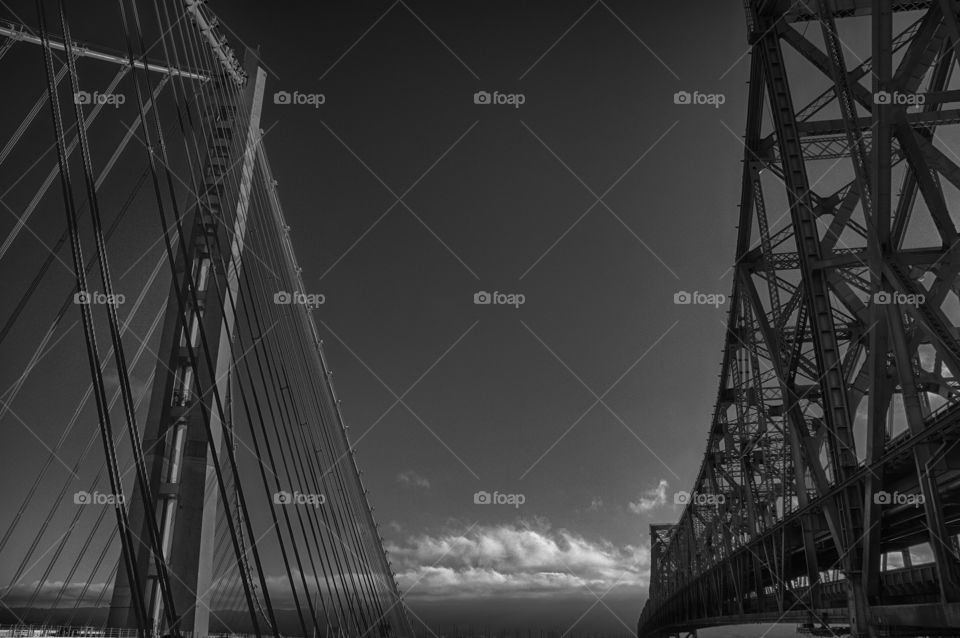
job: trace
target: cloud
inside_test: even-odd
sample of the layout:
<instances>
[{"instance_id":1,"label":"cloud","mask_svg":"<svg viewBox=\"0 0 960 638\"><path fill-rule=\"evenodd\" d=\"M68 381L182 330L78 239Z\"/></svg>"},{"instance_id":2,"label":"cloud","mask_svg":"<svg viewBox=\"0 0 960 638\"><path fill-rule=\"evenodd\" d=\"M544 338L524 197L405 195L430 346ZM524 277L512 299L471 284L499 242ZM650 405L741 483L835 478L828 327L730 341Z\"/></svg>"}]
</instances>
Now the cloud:
<instances>
[{"instance_id":1,"label":"cloud","mask_svg":"<svg viewBox=\"0 0 960 638\"><path fill-rule=\"evenodd\" d=\"M430 489L431 485L429 480L412 470L402 472L397 475L397 479L402 485L426 489Z\"/></svg>"},{"instance_id":2,"label":"cloud","mask_svg":"<svg viewBox=\"0 0 960 638\"><path fill-rule=\"evenodd\" d=\"M417 605L441 605L445 609L476 610L501 609L503 601L525 601L530 605L546 605L553 615L590 607L600 595L616 610L621 602L631 614L646 593L649 576L650 547L643 538L638 545L618 545L603 539L590 539L565 529L554 529L544 518L503 524L476 526L454 523L439 531L411 535L401 542L388 544L389 556L402 594ZM293 590L286 575L275 571L264 576L275 608L285 610L294 609ZM224 592L234 592L237 586L230 574L223 574L213 584L216 611L243 610L242 602L224 601ZM309 590L330 593L330 584L322 577L293 569L293 579L297 590L302 594L301 581L306 580ZM88 605L109 586L103 582L92 585L82 600ZM63 583L51 582L44 585L41 600L50 601ZM36 584L20 587L14 602L25 603ZM71 604L79 597L83 583L72 583L66 588ZM485 606L476 607L473 602L483 600ZM344 578L353 580L349 572Z\"/></svg>"},{"instance_id":3,"label":"cloud","mask_svg":"<svg viewBox=\"0 0 960 638\"><path fill-rule=\"evenodd\" d=\"M71 607L79 600L80 605L92 605L97 603L105 590L111 590L113 585L103 582L94 582L88 583L77 581L66 583L62 580L51 580L45 581L41 584L39 580L28 583L19 583L11 586L4 595L4 603L13 607L30 604L38 606L49 606L57 602L58 607Z\"/></svg>"},{"instance_id":4,"label":"cloud","mask_svg":"<svg viewBox=\"0 0 960 638\"><path fill-rule=\"evenodd\" d=\"M627 505L630 511L636 514L645 513L662 506L666 504L667 500L667 489L669 485L666 479L660 479L657 486L646 491L642 494L637 502L632 502Z\"/></svg>"},{"instance_id":5,"label":"cloud","mask_svg":"<svg viewBox=\"0 0 960 638\"><path fill-rule=\"evenodd\" d=\"M602 498L598 497L593 497L590 504L586 510L592 512L599 511L603 506L603 502Z\"/></svg>"},{"instance_id":6,"label":"cloud","mask_svg":"<svg viewBox=\"0 0 960 638\"><path fill-rule=\"evenodd\" d=\"M552 530L542 519L532 527L525 523L477 526L464 530L452 530L409 537L402 545L391 544L388 548L402 592L409 589L409 596L426 599L447 598L508 597L591 596L590 590L603 592L613 587L639 591L645 587L649 577L649 548L645 546L617 546L605 540L590 540L564 529Z\"/></svg>"}]
</instances>

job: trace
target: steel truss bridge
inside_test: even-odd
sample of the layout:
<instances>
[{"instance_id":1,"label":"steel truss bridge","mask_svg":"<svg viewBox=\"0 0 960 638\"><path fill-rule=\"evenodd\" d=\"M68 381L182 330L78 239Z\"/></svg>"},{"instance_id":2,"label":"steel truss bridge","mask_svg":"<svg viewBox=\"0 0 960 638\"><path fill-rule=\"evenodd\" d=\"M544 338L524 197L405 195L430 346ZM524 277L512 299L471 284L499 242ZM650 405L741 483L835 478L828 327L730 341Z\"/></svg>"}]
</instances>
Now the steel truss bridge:
<instances>
[{"instance_id":1,"label":"steel truss bridge","mask_svg":"<svg viewBox=\"0 0 960 638\"><path fill-rule=\"evenodd\" d=\"M24 436L4 436L5 511L0 526L0 610L3 635L124 636L206 636L215 634L408 637L413 633L362 482L309 304L310 294L301 278L259 125L268 77L252 50L236 56L216 18L200 0L98 3L95 20L88 4L36 0L34 28L19 22L0 22L0 62L13 90L5 92L0 144L4 216L0 252L5 272L0 337L6 369L18 368L0 403L0 417ZM98 38L109 32L118 39L103 46L83 44L82 30ZM44 456L25 458L40 440Z\"/></svg>"},{"instance_id":2,"label":"steel truss bridge","mask_svg":"<svg viewBox=\"0 0 960 638\"><path fill-rule=\"evenodd\" d=\"M751 0L745 3L749 39L750 73L736 258L718 394L701 467L678 524L652 526L650 593L637 625L639 637L686 635L709 626L793 621L801 632L818 635L903 636L960 635L960 338L960 238L956 225L960 202L960 145L950 126L958 123L960 92L951 87L960 45L960 3L951 0L916 2L896 0Z\"/></svg>"}]
</instances>

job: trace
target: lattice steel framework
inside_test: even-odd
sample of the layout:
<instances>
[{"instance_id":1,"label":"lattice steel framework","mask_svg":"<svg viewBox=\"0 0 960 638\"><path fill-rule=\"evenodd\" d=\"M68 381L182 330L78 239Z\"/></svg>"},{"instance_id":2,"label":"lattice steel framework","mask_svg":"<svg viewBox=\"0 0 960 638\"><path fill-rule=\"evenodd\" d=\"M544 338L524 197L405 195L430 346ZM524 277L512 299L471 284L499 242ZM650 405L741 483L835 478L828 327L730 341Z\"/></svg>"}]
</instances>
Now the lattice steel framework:
<instances>
[{"instance_id":1,"label":"lattice steel framework","mask_svg":"<svg viewBox=\"0 0 960 638\"><path fill-rule=\"evenodd\" d=\"M960 122L960 91L950 88L960 42L959 3L952 0L913 2L854 0L749 0L745 4L751 54L738 244L718 395L702 465L678 524L651 526L651 577L649 596L638 623L638 636L673 635L707 626L753 622L798 622L810 632L832 635L841 624L855 636L955 634L960 624L960 566L957 535L960 530L960 332L960 240L955 223L960 212L960 157L950 125ZM846 38L857 29L870 34L871 54L857 59Z\"/></svg>"}]
</instances>

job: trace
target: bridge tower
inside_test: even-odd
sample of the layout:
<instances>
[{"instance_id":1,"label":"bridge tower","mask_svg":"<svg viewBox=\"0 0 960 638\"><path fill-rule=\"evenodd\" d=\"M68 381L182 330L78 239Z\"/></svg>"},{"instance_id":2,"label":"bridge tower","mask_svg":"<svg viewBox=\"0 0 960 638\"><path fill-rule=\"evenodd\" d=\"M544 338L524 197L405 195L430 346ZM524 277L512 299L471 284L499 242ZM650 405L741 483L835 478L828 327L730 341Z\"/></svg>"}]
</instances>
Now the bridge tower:
<instances>
[{"instance_id":1,"label":"bridge tower","mask_svg":"<svg viewBox=\"0 0 960 638\"><path fill-rule=\"evenodd\" d=\"M211 80L213 92L221 96L205 115L210 133L202 174L195 177L201 188L191 216L188 244L178 251L176 270L169 293L143 443L153 504L135 498L129 505L139 583L131 583L123 569L117 572L108 621L108 627L136 627L134 586L141 592L154 629L162 631L163 602L150 545L146 507L153 510L159 531L175 610L179 615L180 629L201 638L208 634L216 520L220 502L213 457L219 454L232 424L221 422L214 394L227 401L231 379L231 345L236 317L229 296L236 300L246 232L249 199L258 153L261 114L266 74L248 49L245 72L236 67ZM214 350L213 375L203 363L194 370L187 348L198 348L201 330ZM246 75L239 103L230 98ZM204 412L209 415L209 436L204 419ZM196 388L204 388L204 394L198 397ZM239 170L239 178L227 176Z\"/></svg>"}]
</instances>

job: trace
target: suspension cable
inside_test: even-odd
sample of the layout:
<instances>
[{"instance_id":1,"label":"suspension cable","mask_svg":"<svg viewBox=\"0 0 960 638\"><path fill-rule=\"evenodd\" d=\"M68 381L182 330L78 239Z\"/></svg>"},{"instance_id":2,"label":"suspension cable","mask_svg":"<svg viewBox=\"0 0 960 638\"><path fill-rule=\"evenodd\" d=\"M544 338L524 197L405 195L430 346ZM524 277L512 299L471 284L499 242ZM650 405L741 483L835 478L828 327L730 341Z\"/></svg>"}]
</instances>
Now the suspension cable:
<instances>
[{"instance_id":1,"label":"suspension cable","mask_svg":"<svg viewBox=\"0 0 960 638\"><path fill-rule=\"evenodd\" d=\"M71 236L71 244L78 291L87 292L87 285L72 189L65 150L65 139L60 115L59 98L53 82L53 70L52 57L47 36L46 18L42 0L36 0L36 4L50 99L51 116L57 141L56 145L64 205ZM107 411L103 379L100 367L91 309L88 304L80 304L88 362L96 390L95 394L101 435L108 464L110 483L114 495L122 494L110 417ZM137 568L132 553L132 546L126 509L122 499L115 499L115 510L123 544L128 575L137 583ZM142 599L136 591L135 604L140 635L146 638L146 615Z\"/></svg>"}]
</instances>

